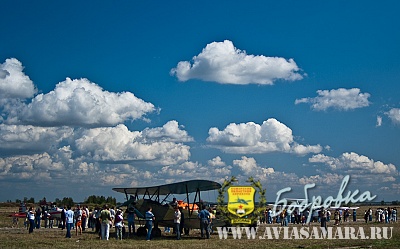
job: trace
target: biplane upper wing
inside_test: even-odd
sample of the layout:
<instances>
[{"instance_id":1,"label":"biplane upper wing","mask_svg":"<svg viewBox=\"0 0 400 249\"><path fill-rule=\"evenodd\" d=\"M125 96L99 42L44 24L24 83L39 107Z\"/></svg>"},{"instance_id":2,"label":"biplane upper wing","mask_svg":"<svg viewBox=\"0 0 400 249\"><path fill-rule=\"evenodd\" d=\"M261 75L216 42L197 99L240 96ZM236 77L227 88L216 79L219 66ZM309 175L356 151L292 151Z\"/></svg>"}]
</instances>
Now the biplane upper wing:
<instances>
[{"instance_id":1,"label":"biplane upper wing","mask_svg":"<svg viewBox=\"0 0 400 249\"><path fill-rule=\"evenodd\" d=\"M223 186L217 182L206 180L188 180L190 181L185 181L168 184L161 185L157 186L144 187L134 188L113 188L112 190L122 193L133 195L143 195L151 193L157 193L158 195L179 194L185 194L200 191L207 191L212 190L219 189Z\"/></svg>"}]
</instances>

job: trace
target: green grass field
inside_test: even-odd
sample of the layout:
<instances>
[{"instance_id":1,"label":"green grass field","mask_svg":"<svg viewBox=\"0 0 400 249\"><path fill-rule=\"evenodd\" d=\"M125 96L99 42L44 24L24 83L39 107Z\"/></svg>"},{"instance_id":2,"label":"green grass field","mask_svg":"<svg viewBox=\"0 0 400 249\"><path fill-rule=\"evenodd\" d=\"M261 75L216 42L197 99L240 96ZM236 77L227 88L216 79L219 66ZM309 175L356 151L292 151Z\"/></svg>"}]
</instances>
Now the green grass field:
<instances>
[{"instance_id":1,"label":"green grass field","mask_svg":"<svg viewBox=\"0 0 400 249\"><path fill-rule=\"evenodd\" d=\"M148 242L143 238L137 237L118 241L114 239L114 229L111 229L110 240L106 241L99 240L98 236L90 230L85 232L81 235L75 236L74 232L71 239L65 239L65 231L57 228L49 229L42 228L35 231L31 234L24 228L22 219L19 220L19 228L12 228L12 218L6 216L19 208L2 207L0 210L0 248L88 248L106 248L110 249L123 248L226 248L386 248L400 248L400 223L389 224L363 223L361 216L363 209L359 210L359 221L342 224L341 226L363 227L368 231L370 226L393 227L392 239L375 240L345 239L341 240L337 239L305 239L301 240L289 239L239 239L234 239L230 235L228 239L219 239L218 234L214 233L209 240L200 239L199 231L192 230L190 236L183 236L182 240L178 241L170 234L164 234L160 237ZM258 235L263 235L263 228L265 231L265 225L260 225ZM290 224L289 226L296 226L300 229L302 225L294 225ZM329 222L328 226L333 226L333 222ZM316 223L311 226L320 226Z\"/></svg>"}]
</instances>

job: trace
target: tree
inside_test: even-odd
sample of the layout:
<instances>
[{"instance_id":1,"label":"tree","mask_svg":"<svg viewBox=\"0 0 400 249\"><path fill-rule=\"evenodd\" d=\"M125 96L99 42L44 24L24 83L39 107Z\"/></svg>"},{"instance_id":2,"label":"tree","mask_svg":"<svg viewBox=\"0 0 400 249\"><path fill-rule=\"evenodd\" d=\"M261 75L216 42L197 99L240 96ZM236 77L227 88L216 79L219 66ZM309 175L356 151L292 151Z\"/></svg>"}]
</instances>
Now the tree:
<instances>
[{"instance_id":1,"label":"tree","mask_svg":"<svg viewBox=\"0 0 400 249\"><path fill-rule=\"evenodd\" d=\"M248 177L250 178L246 181L248 182L255 188L259 195L259 199L258 206L254 211L252 215L253 215L253 220L255 221L264 215L265 207L266 203L266 199L265 195L266 193L266 189L263 189L260 181L255 181L253 177Z\"/></svg>"},{"instance_id":2,"label":"tree","mask_svg":"<svg viewBox=\"0 0 400 249\"><path fill-rule=\"evenodd\" d=\"M227 190L234 182L238 182L238 179L234 176L232 176L229 180L225 179L221 187L218 191L219 194L217 198L217 212L219 212L220 213L222 217L220 217L228 222L230 221L229 217L231 216L226 205L225 204L225 195L227 191Z\"/></svg>"},{"instance_id":3,"label":"tree","mask_svg":"<svg viewBox=\"0 0 400 249\"><path fill-rule=\"evenodd\" d=\"M75 205L74 201L73 200L71 197L64 197L61 202L61 205L64 206L71 206L71 207Z\"/></svg>"},{"instance_id":4,"label":"tree","mask_svg":"<svg viewBox=\"0 0 400 249\"><path fill-rule=\"evenodd\" d=\"M60 206L61 202L62 201L58 198L56 198L55 201L54 201L57 206Z\"/></svg>"},{"instance_id":5,"label":"tree","mask_svg":"<svg viewBox=\"0 0 400 249\"><path fill-rule=\"evenodd\" d=\"M85 199L84 203L91 204L95 204L99 205L106 204L106 203L110 205L116 205L116 198L110 197L112 196L107 197L107 198L103 196L99 196L91 195Z\"/></svg>"},{"instance_id":6,"label":"tree","mask_svg":"<svg viewBox=\"0 0 400 249\"><path fill-rule=\"evenodd\" d=\"M111 196L107 197L106 202L107 203L112 205L116 205L116 198L110 197Z\"/></svg>"}]
</instances>

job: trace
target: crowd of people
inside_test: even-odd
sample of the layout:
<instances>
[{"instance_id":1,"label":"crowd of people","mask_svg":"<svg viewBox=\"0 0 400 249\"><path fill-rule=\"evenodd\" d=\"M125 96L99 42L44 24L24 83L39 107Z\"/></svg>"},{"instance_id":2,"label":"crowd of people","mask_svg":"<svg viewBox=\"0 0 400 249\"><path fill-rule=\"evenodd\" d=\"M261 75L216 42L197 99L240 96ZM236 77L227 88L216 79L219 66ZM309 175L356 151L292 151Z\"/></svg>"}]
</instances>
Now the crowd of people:
<instances>
[{"instance_id":1,"label":"crowd of people","mask_svg":"<svg viewBox=\"0 0 400 249\"><path fill-rule=\"evenodd\" d=\"M370 207L369 209L365 211L364 215L364 219L366 223L374 221L373 220L373 215L375 215L375 222L384 223L393 223L397 222L397 208L395 207L393 208L389 207L387 208L377 208L374 213L373 211Z\"/></svg>"},{"instance_id":2,"label":"crowd of people","mask_svg":"<svg viewBox=\"0 0 400 249\"><path fill-rule=\"evenodd\" d=\"M264 215L261 220L261 223L272 224L279 224L282 226L288 226L289 223L296 224L300 224L305 225L310 222L327 222L334 221L334 225L338 225L344 222L357 221L357 209L355 208L320 209L314 210L312 213L308 208L301 213L298 208L291 212L292 211L286 209L282 210L278 216L273 217L271 208L267 208L264 213ZM373 215L375 215L375 222L388 223L397 222L397 208L389 208L377 208L375 212L370 208L364 212L364 219L366 223L373 221Z\"/></svg>"},{"instance_id":3,"label":"crowd of people","mask_svg":"<svg viewBox=\"0 0 400 249\"><path fill-rule=\"evenodd\" d=\"M24 221L24 227L31 230L36 229L40 229L42 226L42 221L44 224L44 228L53 228L54 226L54 222L57 227L59 223L59 219L57 219L52 215L50 213L48 209L42 207L38 207L35 209L31 206L26 213L27 213L26 217ZM13 227L18 227L18 221L19 221L17 216L13 216ZM32 221L33 223L30 222Z\"/></svg>"},{"instance_id":4,"label":"crowd of people","mask_svg":"<svg viewBox=\"0 0 400 249\"><path fill-rule=\"evenodd\" d=\"M201 234L201 238L205 238L209 239L212 231L212 221L215 217L214 212L210 209L212 208L207 209L206 205L201 205L201 210L198 212L197 217L199 219L199 223ZM174 209L174 228L173 233L176 234L176 239L179 240L181 239L181 235L183 235L184 221L184 216L183 207L179 206L177 201L176 198L172 198L174 199L168 204L171 205ZM170 231L168 227L166 227L165 232L169 232Z\"/></svg>"},{"instance_id":5,"label":"crowd of people","mask_svg":"<svg viewBox=\"0 0 400 249\"><path fill-rule=\"evenodd\" d=\"M43 227L43 220L45 228L52 228L54 226L66 231L65 238L71 238L74 234L79 237L84 231L89 229L96 234L103 240L109 240L110 236L110 229L115 227L115 238L121 241L124 237L130 237L136 235L135 223L137 211L131 204L126 210L126 215L122 210L104 205L102 208L98 207L91 209L87 206L78 204L74 207L70 206L63 207L60 212L59 218L51 217L48 212L39 207L35 209L31 207L26 212L25 226L31 234L35 230ZM212 219L215 218L215 213L203 206L198 213L198 217L200 228L202 238L210 238L212 226ZM178 241L184 233L185 218L183 208L179 206L176 200L169 203L172 207L174 211L173 225L174 223L173 231ZM147 231L146 238L148 241L152 239L152 233L154 222L156 218L150 206L142 218L145 220L145 227ZM18 224L18 218L14 217L12 222ZM127 223L125 223L124 215L126 218ZM44 220L44 216L49 218ZM56 224L53 223L56 219ZM124 228L127 224L127 229Z\"/></svg>"},{"instance_id":6,"label":"crowd of people","mask_svg":"<svg viewBox=\"0 0 400 249\"><path fill-rule=\"evenodd\" d=\"M61 211L61 219L56 219L44 208L39 207L35 209L31 207L26 212L25 226L31 234L35 229L41 229L43 220L45 228L53 228L54 224L57 228L66 229L66 238L71 238L72 231L75 230L75 236L81 235L86 229L90 229L98 235L101 240L109 240L110 236L110 229L115 227L115 239L122 240L124 236L130 237L136 235L135 222L138 211L131 205L126 209L127 231L125 231L124 211L105 205L101 208L96 206L93 210L85 206L78 204L73 208L70 206L64 207ZM297 208L292 211L284 208L278 216L273 216L271 208L267 208L259 222L269 224L279 224L283 226L294 224L308 225L309 222L319 222L322 227L326 227L328 222L334 221L333 225L339 225L345 222L357 221L357 208L319 209L312 212L308 209L301 212ZM392 223L397 222L397 208L387 207L374 210L371 208L365 210L363 216L365 223L373 222L384 223ZM209 239L212 231L212 221L215 216L214 212L205 206L201 206L198 215L201 237ZM173 231L178 241L184 233L183 229L185 220L184 212L175 199L168 204L174 209L173 222ZM154 222L156 218L150 206L146 213L141 218L145 219L146 237L147 242L152 239L152 233ZM13 216L13 226L18 227L18 218ZM169 232L169 228L165 228L165 232Z\"/></svg>"},{"instance_id":7,"label":"crowd of people","mask_svg":"<svg viewBox=\"0 0 400 249\"><path fill-rule=\"evenodd\" d=\"M35 208L31 207L26 211L26 217L24 223L25 228L31 233L36 229L42 228L42 221L44 221L44 228L52 228L55 226L62 229L66 229L66 238L71 238L71 231L75 229L75 236L82 235L82 232L89 228L99 234L99 238L109 240L109 228L114 226L116 229L116 235L122 235L123 219L122 211L120 210L115 211L113 207L110 209L107 204L101 208L96 207L94 210L88 208L88 206L82 206L78 203L74 209L70 205L62 208L57 215L51 215L48 209L47 210L44 206ZM13 216L13 226L18 227L18 218ZM129 225L134 226L134 217ZM122 236L119 236L118 239L122 239ZM128 215L128 220L132 219ZM54 220L56 223L54 226Z\"/></svg>"}]
</instances>

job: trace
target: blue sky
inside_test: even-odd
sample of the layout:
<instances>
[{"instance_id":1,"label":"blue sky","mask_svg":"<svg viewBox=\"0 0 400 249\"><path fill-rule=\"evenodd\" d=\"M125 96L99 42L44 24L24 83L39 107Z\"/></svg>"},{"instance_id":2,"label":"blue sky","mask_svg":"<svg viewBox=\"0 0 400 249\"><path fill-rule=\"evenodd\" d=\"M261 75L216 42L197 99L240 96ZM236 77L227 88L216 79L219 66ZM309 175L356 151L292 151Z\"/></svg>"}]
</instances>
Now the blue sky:
<instances>
[{"instance_id":1,"label":"blue sky","mask_svg":"<svg viewBox=\"0 0 400 249\"><path fill-rule=\"evenodd\" d=\"M211 179L221 182L232 175L238 176L242 184L250 175L260 180L267 191L267 200L273 201L278 190L290 186L295 190L290 197L302 197L304 184L313 183L317 185L311 194L335 196L345 174L351 177L349 190L368 190L377 195L377 200L398 200L400 191L399 171L400 107L399 90L400 68L400 24L397 11L400 6L397 1L262 1L235 3L228 1L175 2L141 1L97 2L5 1L0 10L3 36L0 40L0 185L0 200L12 200L30 197L51 199L69 197L79 201L91 194L122 197L110 189L114 187L147 186L191 179Z\"/></svg>"}]
</instances>

